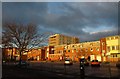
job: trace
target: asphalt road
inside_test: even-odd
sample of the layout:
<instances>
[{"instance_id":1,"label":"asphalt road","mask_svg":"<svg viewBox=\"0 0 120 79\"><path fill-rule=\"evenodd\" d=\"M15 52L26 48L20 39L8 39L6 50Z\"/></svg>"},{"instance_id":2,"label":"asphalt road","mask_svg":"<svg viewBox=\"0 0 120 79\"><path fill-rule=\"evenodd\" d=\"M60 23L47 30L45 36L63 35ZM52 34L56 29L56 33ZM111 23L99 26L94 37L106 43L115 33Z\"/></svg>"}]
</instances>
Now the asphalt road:
<instances>
[{"instance_id":1,"label":"asphalt road","mask_svg":"<svg viewBox=\"0 0 120 79\"><path fill-rule=\"evenodd\" d=\"M79 63L74 63L73 65L69 66L65 66L64 67L63 62L30 62L30 66L27 68L18 68L11 64L9 65L4 65L2 69L2 79L14 79L12 78L17 79L52 79L50 78L54 79L84 79L82 78L81 78L80 73ZM120 79L119 74L120 76L120 69L116 68L114 64L108 65L110 64L102 64L101 67L90 67L92 66L85 67L85 79Z\"/></svg>"},{"instance_id":2,"label":"asphalt road","mask_svg":"<svg viewBox=\"0 0 120 79\"><path fill-rule=\"evenodd\" d=\"M31 67L33 67L37 69L39 69L43 71L55 72L56 73L61 74L65 74L75 76L79 76L80 74L80 67L79 63L74 63L74 64L70 66L66 66L62 65L65 63L63 62L31 62ZM105 64L103 63L102 62L100 67L97 67L85 66L85 76L88 77L93 77L108 78L120 78L120 69L115 66L115 63Z\"/></svg>"}]
</instances>

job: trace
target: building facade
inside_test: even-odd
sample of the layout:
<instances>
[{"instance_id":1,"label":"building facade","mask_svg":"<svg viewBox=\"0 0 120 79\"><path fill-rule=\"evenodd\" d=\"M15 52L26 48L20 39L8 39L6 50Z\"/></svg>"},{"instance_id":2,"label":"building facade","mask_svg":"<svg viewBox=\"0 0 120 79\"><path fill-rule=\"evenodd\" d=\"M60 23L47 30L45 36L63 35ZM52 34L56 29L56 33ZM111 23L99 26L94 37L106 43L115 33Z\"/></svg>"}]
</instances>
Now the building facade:
<instances>
[{"instance_id":1,"label":"building facade","mask_svg":"<svg viewBox=\"0 0 120 79\"><path fill-rule=\"evenodd\" d=\"M120 60L120 36L118 35L106 37L99 39L101 40L95 41L86 42L78 43L78 40L76 37L77 40L73 40L72 37L69 37L69 40L68 37L58 34L55 35L51 36L49 39L49 46L45 46L40 48L32 49L23 53L23 55L27 55L27 58L28 60L31 59L39 61L47 60L54 61L61 61L65 59L66 58L70 58L74 61L79 61L79 58L83 57L91 61L95 59L97 59L99 61L111 61L115 62L119 60ZM17 48L3 48L2 51L4 60L5 59L19 59L19 52L18 54Z\"/></svg>"},{"instance_id":2,"label":"building facade","mask_svg":"<svg viewBox=\"0 0 120 79\"><path fill-rule=\"evenodd\" d=\"M56 34L49 37L49 46L53 46L67 44L74 44L79 43L79 38L75 37L68 36L60 34Z\"/></svg>"},{"instance_id":3,"label":"building facade","mask_svg":"<svg viewBox=\"0 0 120 79\"><path fill-rule=\"evenodd\" d=\"M116 36L110 36L105 38L106 40L106 53L107 51L106 56L107 56L109 60L107 61L116 61L120 60L120 36L118 35L114 35Z\"/></svg>"},{"instance_id":4,"label":"building facade","mask_svg":"<svg viewBox=\"0 0 120 79\"><path fill-rule=\"evenodd\" d=\"M89 59L91 61L92 60L95 59L99 59L97 60L102 61L102 57L100 51L101 53L100 45L100 41L94 41L92 42L87 42L75 44L68 44L70 45L67 44L54 46L54 54L50 54L49 57L51 60L64 60L64 58L70 58L74 61L79 61L79 58L84 57L87 59L87 58L91 57L91 59L91 60Z\"/></svg>"}]
</instances>

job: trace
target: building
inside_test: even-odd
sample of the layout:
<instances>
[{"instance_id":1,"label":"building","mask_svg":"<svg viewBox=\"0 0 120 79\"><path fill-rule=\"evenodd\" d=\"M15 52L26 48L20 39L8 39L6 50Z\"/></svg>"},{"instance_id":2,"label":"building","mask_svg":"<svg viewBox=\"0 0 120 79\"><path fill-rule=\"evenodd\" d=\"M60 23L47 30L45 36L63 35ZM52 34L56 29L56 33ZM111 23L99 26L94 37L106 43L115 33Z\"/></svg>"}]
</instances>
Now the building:
<instances>
[{"instance_id":1,"label":"building","mask_svg":"<svg viewBox=\"0 0 120 79\"><path fill-rule=\"evenodd\" d=\"M76 37L72 37L60 34L56 34L49 37L49 46L53 46L67 44L74 44L79 43L79 38Z\"/></svg>"},{"instance_id":2,"label":"building","mask_svg":"<svg viewBox=\"0 0 120 79\"><path fill-rule=\"evenodd\" d=\"M97 61L102 61L102 59L100 51L101 50L100 47L100 41L93 41L89 42L86 42L80 43L79 48L80 46L80 54L79 55L80 57L83 56L86 58L89 58L90 62L91 61L95 59L99 60Z\"/></svg>"},{"instance_id":3,"label":"building","mask_svg":"<svg viewBox=\"0 0 120 79\"><path fill-rule=\"evenodd\" d=\"M27 52L27 56L28 60L32 60L39 61L46 60L46 53L47 55L46 51L46 47L41 47L43 48L37 48L29 50L29 52Z\"/></svg>"},{"instance_id":4,"label":"building","mask_svg":"<svg viewBox=\"0 0 120 79\"><path fill-rule=\"evenodd\" d=\"M92 42L86 42L82 43L72 44L66 45L68 44L54 46L54 54L49 54L49 58L52 60L64 60L64 58L70 58L74 61L79 61L79 58L84 57L87 59L87 58L91 57L91 61L94 59L99 59L97 60L102 61L102 59L100 51L101 51L100 46L100 41L94 41Z\"/></svg>"},{"instance_id":5,"label":"building","mask_svg":"<svg viewBox=\"0 0 120 79\"><path fill-rule=\"evenodd\" d=\"M50 54L49 55L49 59L51 60L55 60L60 61L64 59L64 46L66 45L58 45L54 46L53 50L54 48L54 53Z\"/></svg>"},{"instance_id":6,"label":"building","mask_svg":"<svg viewBox=\"0 0 120 79\"><path fill-rule=\"evenodd\" d=\"M65 59L66 58L70 58L74 61L78 61L80 60L78 59L83 57L91 61L97 59L99 61L111 61L115 62L119 60L120 60L120 36L118 35L106 37L99 39L101 40L95 41L85 42L79 43L79 39L74 37L65 36L60 34L57 34L50 36L49 41L49 46L45 46L40 48L32 49L23 53L24 57L22 58L26 59L26 55L27 55L27 59L30 59L40 61L45 60L56 61L60 61ZM3 48L2 51L3 59L9 60L13 59L18 60L19 58L19 53L17 48Z\"/></svg>"},{"instance_id":7,"label":"building","mask_svg":"<svg viewBox=\"0 0 120 79\"><path fill-rule=\"evenodd\" d=\"M10 48L2 48L2 59L5 60L19 60L19 53L17 48L12 48L8 47Z\"/></svg>"},{"instance_id":8,"label":"building","mask_svg":"<svg viewBox=\"0 0 120 79\"><path fill-rule=\"evenodd\" d=\"M2 48L2 59L8 61L16 61L20 60L20 56L19 49L15 47L9 47L7 48ZM23 60L27 60L27 51L23 53L22 54L21 59Z\"/></svg>"},{"instance_id":9,"label":"building","mask_svg":"<svg viewBox=\"0 0 120 79\"><path fill-rule=\"evenodd\" d=\"M118 35L113 36L105 37L106 41L106 56L107 56L109 60L107 61L116 61L120 60L120 36Z\"/></svg>"}]
</instances>

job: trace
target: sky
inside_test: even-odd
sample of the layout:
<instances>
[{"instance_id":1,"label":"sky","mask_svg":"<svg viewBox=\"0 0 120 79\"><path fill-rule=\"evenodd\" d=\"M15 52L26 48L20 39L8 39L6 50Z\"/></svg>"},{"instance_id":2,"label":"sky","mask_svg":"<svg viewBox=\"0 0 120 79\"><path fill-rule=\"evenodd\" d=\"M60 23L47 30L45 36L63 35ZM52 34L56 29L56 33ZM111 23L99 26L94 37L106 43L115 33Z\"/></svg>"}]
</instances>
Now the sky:
<instances>
[{"instance_id":1,"label":"sky","mask_svg":"<svg viewBox=\"0 0 120 79\"><path fill-rule=\"evenodd\" d=\"M80 42L91 41L99 40L101 38L109 36L118 35L118 3L116 2L3 2L2 5L2 21L5 22L32 23L34 23L39 27L38 32L41 33L46 33L53 34L57 33L66 35L71 36L75 36L79 38L80 40Z\"/></svg>"}]
</instances>

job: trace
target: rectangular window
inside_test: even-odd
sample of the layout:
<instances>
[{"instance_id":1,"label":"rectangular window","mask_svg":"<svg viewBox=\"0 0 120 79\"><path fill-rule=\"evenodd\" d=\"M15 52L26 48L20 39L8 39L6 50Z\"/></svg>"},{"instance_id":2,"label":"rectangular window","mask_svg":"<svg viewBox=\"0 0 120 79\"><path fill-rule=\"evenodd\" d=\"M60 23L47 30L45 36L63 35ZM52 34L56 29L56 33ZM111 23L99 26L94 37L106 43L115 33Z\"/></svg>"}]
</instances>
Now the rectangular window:
<instances>
[{"instance_id":1,"label":"rectangular window","mask_svg":"<svg viewBox=\"0 0 120 79\"><path fill-rule=\"evenodd\" d=\"M106 39L109 40L109 38Z\"/></svg>"},{"instance_id":2,"label":"rectangular window","mask_svg":"<svg viewBox=\"0 0 120 79\"><path fill-rule=\"evenodd\" d=\"M98 51L99 51L99 48L95 49Z\"/></svg>"},{"instance_id":3,"label":"rectangular window","mask_svg":"<svg viewBox=\"0 0 120 79\"><path fill-rule=\"evenodd\" d=\"M115 39L118 39L118 36L116 36Z\"/></svg>"},{"instance_id":4,"label":"rectangular window","mask_svg":"<svg viewBox=\"0 0 120 79\"><path fill-rule=\"evenodd\" d=\"M70 52L70 50L67 51Z\"/></svg>"},{"instance_id":5,"label":"rectangular window","mask_svg":"<svg viewBox=\"0 0 120 79\"><path fill-rule=\"evenodd\" d=\"M78 50L75 51L78 52Z\"/></svg>"},{"instance_id":6,"label":"rectangular window","mask_svg":"<svg viewBox=\"0 0 120 79\"><path fill-rule=\"evenodd\" d=\"M112 50L115 50L115 46L112 46Z\"/></svg>"},{"instance_id":7,"label":"rectangular window","mask_svg":"<svg viewBox=\"0 0 120 79\"><path fill-rule=\"evenodd\" d=\"M115 37L111 37L111 40L115 39L113 38Z\"/></svg>"},{"instance_id":8,"label":"rectangular window","mask_svg":"<svg viewBox=\"0 0 120 79\"><path fill-rule=\"evenodd\" d=\"M91 50L92 51L93 51L92 47Z\"/></svg>"},{"instance_id":9,"label":"rectangular window","mask_svg":"<svg viewBox=\"0 0 120 79\"><path fill-rule=\"evenodd\" d=\"M108 46L107 49L108 52L110 52L110 46Z\"/></svg>"},{"instance_id":10,"label":"rectangular window","mask_svg":"<svg viewBox=\"0 0 120 79\"><path fill-rule=\"evenodd\" d=\"M63 51L66 52L66 50Z\"/></svg>"},{"instance_id":11,"label":"rectangular window","mask_svg":"<svg viewBox=\"0 0 120 79\"><path fill-rule=\"evenodd\" d=\"M116 49L117 50L119 50L119 46L117 44Z\"/></svg>"}]
</instances>

